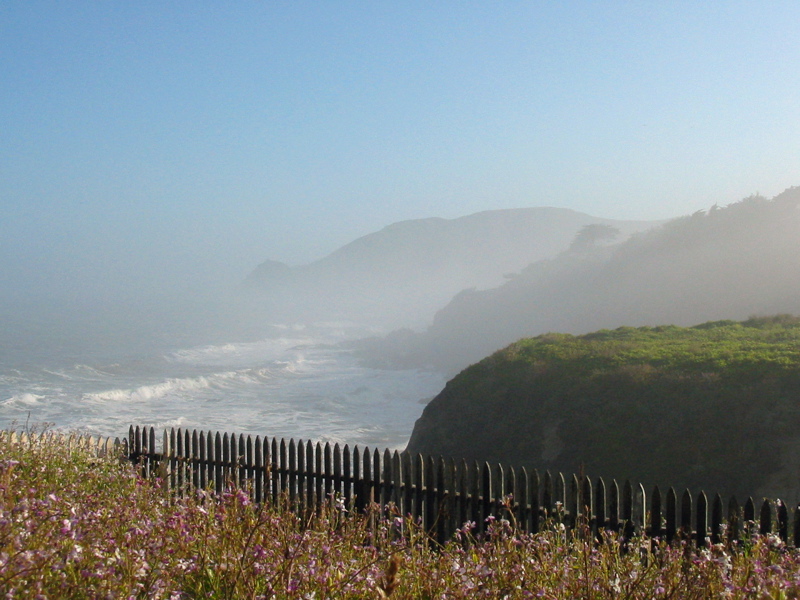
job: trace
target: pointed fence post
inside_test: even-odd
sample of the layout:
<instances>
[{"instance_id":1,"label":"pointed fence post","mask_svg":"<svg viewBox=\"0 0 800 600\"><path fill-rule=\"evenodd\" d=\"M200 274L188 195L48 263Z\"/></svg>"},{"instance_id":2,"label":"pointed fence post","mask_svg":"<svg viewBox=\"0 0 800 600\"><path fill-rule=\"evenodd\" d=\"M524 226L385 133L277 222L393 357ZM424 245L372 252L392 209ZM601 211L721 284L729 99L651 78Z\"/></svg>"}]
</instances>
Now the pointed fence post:
<instances>
[{"instance_id":1,"label":"pointed fence post","mask_svg":"<svg viewBox=\"0 0 800 600\"><path fill-rule=\"evenodd\" d=\"M530 485L528 474L525 468L521 466L516 481L515 492L515 501L517 508L517 527L521 533L526 533L530 532L530 517L531 513L529 493Z\"/></svg>"},{"instance_id":2,"label":"pointed fence post","mask_svg":"<svg viewBox=\"0 0 800 600\"><path fill-rule=\"evenodd\" d=\"M552 478L549 470L545 472L544 479L544 483L542 503L543 513L543 519L550 520L553 516L553 487Z\"/></svg>"},{"instance_id":3,"label":"pointed fence post","mask_svg":"<svg viewBox=\"0 0 800 600\"><path fill-rule=\"evenodd\" d=\"M173 428L170 433L165 429L163 433L162 446L162 455L160 473L162 480L162 484L166 490L172 491L175 487L174 483L175 471L173 463L174 457L174 449L175 433Z\"/></svg>"},{"instance_id":4,"label":"pointed fence post","mask_svg":"<svg viewBox=\"0 0 800 600\"><path fill-rule=\"evenodd\" d=\"M287 444L285 438L282 438L280 442L279 451L279 463L278 470L280 474L280 482L279 497L282 499L289 499L290 477Z\"/></svg>"},{"instance_id":5,"label":"pointed fence post","mask_svg":"<svg viewBox=\"0 0 800 600\"><path fill-rule=\"evenodd\" d=\"M457 477L454 486L457 490L458 495L457 512L457 527L460 528L470 519L469 514L469 475L467 463L463 458L459 464Z\"/></svg>"},{"instance_id":6,"label":"pointed fence post","mask_svg":"<svg viewBox=\"0 0 800 600\"><path fill-rule=\"evenodd\" d=\"M392 454L391 459L393 475L393 492L391 500L395 505L397 513L401 518L405 516L404 497L404 491L405 483L403 475L402 464L399 452L396 449ZM401 535L403 533L401 528Z\"/></svg>"},{"instance_id":7,"label":"pointed fence post","mask_svg":"<svg viewBox=\"0 0 800 600\"><path fill-rule=\"evenodd\" d=\"M147 457L148 455L147 466L148 464L147 476L151 477L158 472L159 463L156 451L156 446L155 431L153 427L150 427L148 434Z\"/></svg>"},{"instance_id":8,"label":"pointed fence post","mask_svg":"<svg viewBox=\"0 0 800 600\"><path fill-rule=\"evenodd\" d=\"M567 509L567 502L566 493L567 489L563 473L559 472L554 476L554 484L555 494L554 499L557 505L560 506L560 510L556 511L558 522L564 522L565 512Z\"/></svg>"},{"instance_id":9,"label":"pointed fence post","mask_svg":"<svg viewBox=\"0 0 800 600\"><path fill-rule=\"evenodd\" d=\"M778 533L780 538L784 543L788 543L788 512L785 503L779 499L777 501L777 519Z\"/></svg>"},{"instance_id":10,"label":"pointed fence post","mask_svg":"<svg viewBox=\"0 0 800 600\"><path fill-rule=\"evenodd\" d=\"M231 459L229 436L225 432L222 437L221 470L221 475L220 480L223 484L223 489L227 489L230 485ZM219 436L219 431L216 435Z\"/></svg>"},{"instance_id":11,"label":"pointed fence post","mask_svg":"<svg viewBox=\"0 0 800 600\"><path fill-rule=\"evenodd\" d=\"M509 466L506 472L505 478L504 501L506 497L510 497L510 500L507 504L507 509L510 513L509 518L510 522L515 523L517 520L519 512L518 508L519 492L517 485L517 480L516 471L513 466Z\"/></svg>"},{"instance_id":12,"label":"pointed fence post","mask_svg":"<svg viewBox=\"0 0 800 600\"><path fill-rule=\"evenodd\" d=\"M682 495L680 511L680 535L682 539L691 540L692 534L691 514L692 504L691 494L687 488Z\"/></svg>"},{"instance_id":13,"label":"pointed fence post","mask_svg":"<svg viewBox=\"0 0 800 600\"><path fill-rule=\"evenodd\" d=\"M208 444L205 432L201 431L198 438L199 450L198 454L199 460L197 467L199 474L199 488L205 491L209 488L208 471L208 464L209 460L208 449Z\"/></svg>"},{"instance_id":14,"label":"pointed fence post","mask_svg":"<svg viewBox=\"0 0 800 600\"><path fill-rule=\"evenodd\" d=\"M413 521L415 516L414 509L414 487L415 483L413 477L412 457L407 451L400 454L402 476L403 478L403 503L404 517L411 517Z\"/></svg>"},{"instance_id":15,"label":"pointed fence post","mask_svg":"<svg viewBox=\"0 0 800 600\"><path fill-rule=\"evenodd\" d=\"M626 480L623 487L622 498L622 510L623 532L623 537L625 541L625 545L632 538L635 530L635 526L633 520L633 490L630 481Z\"/></svg>"},{"instance_id":16,"label":"pointed fence post","mask_svg":"<svg viewBox=\"0 0 800 600\"><path fill-rule=\"evenodd\" d=\"M660 538L662 535L662 505L659 487L656 485L653 490L651 499L650 522L647 529L648 535L652 538Z\"/></svg>"},{"instance_id":17,"label":"pointed fence post","mask_svg":"<svg viewBox=\"0 0 800 600\"><path fill-rule=\"evenodd\" d=\"M448 477L449 473L444 458L440 456L436 462L437 496L437 527L436 529L437 539L441 545L445 544L449 535L448 526L450 517L449 502L449 494L452 487L452 477Z\"/></svg>"},{"instance_id":18,"label":"pointed fence post","mask_svg":"<svg viewBox=\"0 0 800 600\"><path fill-rule=\"evenodd\" d=\"M252 440L250 434L246 438L242 435L239 436L239 458L240 470L239 472L240 486L245 487L252 485L253 475L252 448Z\"/></svg>"},{"instance_id":19,"label":"pointed fence post","mask_svg":"<svg viewBox=\"0 0 800 600\"><path fill-rule=\"evenodd\" d=\"M362 484L364 494L362 502L365 509L372 504L374 496L372 460L372 455L368 447L365 447L362 457L362 464L363 466L361 474L363 483Z\"/></svg>"},{"instance_id":20,"label":"pointed fence post","mask_svg":"<svg viewBox=\"0 0 800 600\"><path fill-rule=\"evenodd\" d=\"M800 549L800 503L795 507L794 514L794 525L793 540L793 544L796 549Z\"/></svg>"},{"instance_id":21,"label":"pointed fence post","mask_svg":"<svg viewBox=\"0 0 800 600\"><path fill-rule=\"evenodd\" d=\"M484 527L488 518L492 513L492 508L494 492L492 466L487 462L483 462L482 483L482 505L481 514Z\"/></svg>"},{"instance_id":22,"label":"pointed fence post","mask_svg":"<svg viewBox=\"0 0 800 600\"><path fill-rule=\"evenodd\" d=\"M292 510L296 510L298 503L298 496L297 492L298 482L298 457L297 459L299 445L291 438L288 445L288 497L289 505Z\"/></svg>"},{"instance_id":23,"label":"pointed fence post","mask_svg":"<svg viewBox=\"0 0 800 600\"><path fill-rule=\"evenodd\" d=\"M426 497L425 490L427 483L425 479L425 462L423 456L419 453L412 456L412 466L414 486L414 516L418 519L423 531L427 531L429 523L426 511Z\"/></svg>"},{"instance_id":24,"label":"pointed fence post","mask_svg":"<svg viewBox=\"0 0 800 600\"><path fill-rule=\"evenodd\" d=\"M592 535L596 535L597 531L595 516L593 512L593 492L590 478L584 474L582 484L581 503L583 506L582 513L584 514L586 521L586 526Z\"/></svg>"},{"instance_id":25,"label":"pointed fence post","mask_svg":"<svg viewBox=\"0 0 800 600\"><path fill-rule=\"evenodd\" d=\"M595 514L596 530L596 541L601 542L603 538L603 530L608 527L607 504L606 486L604 480L598 476L595 487L595 506L594 510Z\"/></svg>"},{"instance_id":26,"label":"pointed fence post","mask_svg":"<svg viewBox=\"0 0 800 600\"><path fill-rule=\"evenodd\" d=\"M319 510L323 507L325 500L325 492L324 475L325 477L323 458L323 450L320 442L317 442L314 447L314 499L317 510Z\"/></svg>"},{"instance_id":27,"label":"pointed fence post","mask_svg":"<svg viewBox=\"0 0 800 600\"><path fill-rule=\"evenodd\" d=\"M364 497L365 493L364 482L362 472L362 456L360 448L356 445L353 449L353 483L354 505L355 512L360 515L364 510L366 505Z\"/></svg>"},{"instance_id":28,"label":"pointed fence post","mask_svg":"<svg viewBox=\"0 0 800 600\"><path fill-rule=\"evenodd\" d=\"M540 504L540 498L539 494L540 486L540 479L538 471L535 468L529 479L529 489L528 496L530 505L529 530L532 533L538 533L540 529L540 520L542 516L542 508Z\"/></svg>"},{"instance_id":29,"label":"pointed fence post","mask_svg":"<svg viewBox=\"0 0 800 600\"><path fill-rule=\"evenodd\" d=\"M348 444L345 444L342 450L342 471L340 475L341 479L341 486L344 505L348 510L352 508L353 496L353 481L350 449Z\"/></svg>"},{"instance_id":30,"label":"pointed fence post","mask_svg":"<svg viewBox=\"0 0 800 600\"><path fill-rule=\"evenodd\" d=\"M438 508L436 504L436 468L434 456L427 456L424 462L425 500L425 529L429 536L434 537L435 531L436 520L438 513Z\"/></svg>"},{"instance_id":31,"label":"pointed fence post","mask_svg":"<svg viewBox=\"0 0 800 600\"><path fill-rule=\"evenodd\" d=\"M264 486L265 474L264 455L263 457L262 441L260 436L256 436L254 447L254 465L255 469L254 474L254 483L255 501L258 505L265 501L263 486Z\"/></svg>"},{"instance_id":32,"label":"pointed fence post","mask_svg":"<svg viewBox=\"0 0 800 600\"><path fill-rule=\"evenodd\" d=\"M772 530L772 510L769 501L765 499L761 505L759 525L759 533L762 535L768 535Z\"/></svg>"},{"instance_id":33,"label":"pointed fence post","mask_svg":"<svg viewBox=\"0 0 800 600\"><path fill-rule=\"evenodd\" d=\"M566 498L564 518L564 523L568 529L574 529L578 526L580 510L582 502L580 496L580 483L574 473L570 479L569 491Z\"/></svg>"},{"instance_id":34,"label":"pointed fence post","mask_svg":"<svg viewBox=\"0 0 800 600\"><path fill-rule=\"evenodd\" d=\"M477 461L472 461L469 466L470 498L470 515L469 520L475 524L474 531L478 533L483 531L482 514L482 488L481 467Z\"/></svg>"},{"instance_id":35,"label":"pointed fence post","mask_svg":"<svg viewBox=\"0 0 800 600\"><path fill-rule=\"evenodd\" d=\"M180 494L183 495L186 483L186 470L187 462L186 460L188 448L184 444L184 437L185 433L180 429L178 429L176 440L176 459L175 468L176 474L175 485Z\"/></svg>"},{"instance_id":36,"label":"pointed fence post","mask_svg":"<svg viewBox=\"0 0 800 600\"><path fill-rule=\"evenodd\" d=\"M168 488L174 492L178 487L178 439L181 437L179 432L176 433L175 427L170 429L168 437L165 429L164 441L164 460L168 460ZM167 452L167 444L169 447Z\"/></svg>"},{"instance_id":37,"label":"pointed fence post","mask_svg":"<svg viewBox=\"0 0 800 600\"><path fill-rule=\"evenodd\" d=\"M612 479L610 487L608 491L609 495L608 503L609 511L608 522L609 520L609 529L615 532L620 532L621 528L620 516L621 504L621 497L618 483L616 479Z\"/></svg>"},{"instance_id":38,"label":"pointed fence post","mask_svg":"<svg viewBox=\"0 0 800 600\"><path fill-rule=\"evenodd\" d=\"M216 494L221 494L223 490L223 465L222 442L222 438L219 432L216 433L213 439L214 475L214 485Z\"/></svg>"},{"instance_id":39,"label":"pointed fence post","mask_svg":"<svg viewBox=\"0 0 800 600\"><path fill-rule=\"evenodd\" d=\"M384 510L385 500L383 492L382 467L381 462L381 456L379 451L376 447L373 452L373 460L372 464L373 472L373 488L374 490L373 499L376 505L376 517L379 518L384 514Z\"/></svg>"},{"instance_id":40,"label":"pointed fence post","mask_svg":"<svg viewBox=\"0 0 800 600\"><path fill-rule=\"evenodd\" d=\"M711 532L711 543L715 545L721 543L721 535L723 516L723 511L722 498L718 492L715 496L712 506L712 513L710 526Z\"/></svg>"},{"instance_id":41,"label":"pointed fence post","mask_svg":"<svg viewBox=\"0 0 800 600\"><path fill-rule=\"evenodd\" d=\"M701 490L698 495L696 510L696 544L698 548L704 547L706 544L706 539L708 530L707 515L708 502L706 494Z\"/></svg>"},{"instance_id":42,"label":"pointed fence post","mask_svg":"<svg viewBox=\"0 0 800 600\"><path fill-rule=\"evenodd\" d=\"M383 455L383 476L382 497L381 504L384 506L388 506L393 500L395 493L395 480L394 467L392 457L392 453L387 449L385 449Z\"/></svg>"},{"instance_id":43,"label":"pointed fence post","mask_svg":"<svg viewBox=\"0 0 800 600\"><path fill-rule=\"evenodd\" d=\"M741 518L740 509L735 497L731 497L728 504L727 527L727 544L729 548L733 548L738 543L740 538Z\"/></svg>"},{"instance_id":44,"label":"pointed fence post","mask_svg":"<svg viewBox=\"0 0 800 600\"><path fill-rule=\"evenodd\" d=\"M332 484L333 492L338 498L342 498L344 495L343 486L344 482L344 478L341 449L338 443L335 443L333 449L333 479Z\"/></svg>"}]
</instances>

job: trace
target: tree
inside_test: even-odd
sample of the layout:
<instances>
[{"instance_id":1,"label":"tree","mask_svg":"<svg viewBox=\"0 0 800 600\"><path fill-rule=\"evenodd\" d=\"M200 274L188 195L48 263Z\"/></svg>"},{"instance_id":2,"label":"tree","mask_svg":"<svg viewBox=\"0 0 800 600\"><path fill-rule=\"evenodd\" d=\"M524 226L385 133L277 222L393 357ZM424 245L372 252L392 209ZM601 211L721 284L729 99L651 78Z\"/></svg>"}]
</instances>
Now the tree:
<instances>
[{"instance_id":1,"label":"tree","mask_svg":"<svg viewBox=\"0 0 800 600\"><path fill-rule=\"evenodd\" d=\"M612 241L618 237L620 233L619 229L610 225L604 224L589 224L584 226L579 230L571 244L570 251L585 251L593 248L602 243L607 243Z\"/></svg>"}]
</instances>

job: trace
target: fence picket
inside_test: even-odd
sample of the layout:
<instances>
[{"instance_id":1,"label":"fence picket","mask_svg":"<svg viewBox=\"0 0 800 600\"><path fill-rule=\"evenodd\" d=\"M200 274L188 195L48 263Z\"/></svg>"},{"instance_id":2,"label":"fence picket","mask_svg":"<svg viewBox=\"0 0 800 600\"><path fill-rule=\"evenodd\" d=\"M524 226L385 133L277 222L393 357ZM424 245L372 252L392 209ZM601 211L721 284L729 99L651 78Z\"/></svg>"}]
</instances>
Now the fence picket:
<instances>
[{"instance_id":1,"label":"fence picket","mask_svg":"<svg viewBox=\"0 0 800 600\"><path fill-rule=\"evenodd\" d=\"M339 444L335 443L332 450L333 454L333 467L332 490L335 495L340 498L343 496L343 487L344 477L341 450Z\"/></svg>"},{"instance_id":2,"label":"fence picket","mask_svg":"<svg viewBox=\"0 0 800 600\"><path fill-rule=\"evenodd\" d=\"M766 535L770 533L772 529L772 510L768 500L764 500L761 506L759 524L759 533L762 535Z\"/></svg>"},{"instance_id":3,"label":"fence picket","mask_svg":"<svg viewBox=\"0 0 800 600\"><path fill-rule=\"evenodd\" d=\"M413 516L417 514L414 510L414 486L413 477L412 456L406 452L400 453L401 468L404 485L403 504L404 516Z\"/></svg>"},{"instance_id":4,"label":"fence picket","mask_svg":"<svg viewBox=\"0 0 800 600\"><path fill-rule=\"evenodd\" d=\"M213 439L213 444L212 451L214 470L214 486L216 494L221 494L223 490L223 465L222 442L222 438L219 432L217 432ZM211 441L211 436L209 436L209 441Z\"/></svg>"},{"instance_id":5,"label":"fence picket","mask_svg":"<svg viewBox=\"0 0 800 600\"><path fill-rule=\"evenodd\" d=\"M348 444L345 444L342 450L342 484L341 482L344 505L350 510L352 503L352 478L351 455L350 449Z\"/></svg>"},{"instance_id":6,"label":"fence picket","mask_svg":"<svg viewBox=\"0 0 800 600\"><path fill-rule=\"evenodd\" d=\"M220 479L222 483L222 490L226 490L229 486L231 467L231 456L230 439L228 433L223 433L221 440L221 460ZM219 449L217 452L219 461Z\"/></svg>"},{"instance_id":7,"label":"fence picket","mask_svg":"<svg viewBox=\"0 0 800 600\"><path fill-rule=\"evenodd\" d=\"M731 497L728 505L727 538L727 542L729 546L732 546L738 542L740 538L740 534L741 520L739 507L735 497Z\"/></svg>"},{"instance_id":8,"label":"fence picket","mask_svg":"<svg viewBox=\"0 0 800 600\"><path fill-rule=\"evenodd\" d=\"M604 529L608 526L607 503L607 498L605 482L602 478L598 477L595 486L595 516L597 529L596 536L599 542L601 538L600 533L600 529Z\"/></svg>"},{"instance_id":9,"label":"fence picket","mask_svg":"<svg viewBox=\"0 0 800 600\"><path fill-rule=\"evenodd\" d=\"M721 537L723 518L723 508L721 495L717 493L715 496L712 506L711 520L710 524L711 544L719 544L721 541Z\"/></svg>"},{"instance_id":10,"label":"fence picket","mask_svg":"<svg viewBox=\"0 0 800 600\"><path fill-rule=\"evenodd\" d=\"M788 541L788 512L785 503L779 499L777 502L777 520L778 534L781 540L785 543Z\"/></svg>"},{"instance_id":11,"label":"fence picket","mask_svg":"<svg viewBox=\"0 0 800 600\"><path fill-rule=\"evenodd\" d=\"M542 503L543 513L543 519L549 519L553 517L553 486L552 477L549 470L545 472L544 479L544 483Z\"/></svg>"},{"instance_id":12,"label":"fence picket","mask_svg":"<svg viewBox=\"0 0 800 600\"><path fill-rule=\"evenodd\" d=\"M124 452L144 476L161 476L167 489L181 495L190 485L220 493L235 485L248 490L254 502L277 501L285 494L290 507L304 511L332 498L341 498L347 508L363 512L374 500L378 518L388 504L395 506L398 515L418 519L427 532L442 543L466 522L475 521L477 534L485 531L488 517L509 517L520 531L539 532L542 521L561 522L569 528L583 527L600 542L603 529L618 530L622 524L626 541L641 532L673 542L678 536L701 547L707 543L736 545L743 523L748 534L776 532L788 544L800 543L800 505L793 511L780 500L765 500L757 507L750 497L741 511L735 498L730 497L726 512L720 493L710 499L703 490L694 498L686 489L679 500L673 487L665 495L654 485L649 502L643 486L626 480L621 494L617 481L592 480L586 475L545 472L542 480L538 472L501 465L375 449L353 446L288 439L252 437L239 434L169 428L160 432L161 452L157 453L155 428L132 425L122 440L90 436L61 436L70 447L88 450L98 456ZM17 439L33 444L56 438L54 433L32 435L1 432L0 441Z\"/></svg>"},{"instance_id":13,"label":"fence picket","mask_svg":"<svg viewBox=\"0 0 800 600\"><path fill-rule=\"evenodd\" d=\"M259 504L265 501L264 490L263 490L265 478L265 467L263 450L261 437L256 435L254 446L254 494L255 502L259 503Z\"/></svg>"},{"instance_id":14,"label":"fence picket","mask_svg":"<svg viewBox=\"0 0 800 600\"><path fill-rule=\"evenodd\" d=\"M707 509L708 503L706 494L701 490L698 495L696 506L696 544L698 547L702 547L706 545L707 528Z\"/></svg>"},{"instance_id":15,"label":"fence picket","mask_svg":"<svg viewBox=\"0 0 800 600\"><path fill-rule=\"evenodd\" d=\"M653 490L651 497L650 521L647 530L650 537L661 537L662 533L662 505L659 487L656 485Z\"/></svg>"},{"instance_id":16,"label":"fence picket","mask_svg":"<svg viewBox=\"0 0 800 600\"><path fill-rule=\"evenodd\" d=\"M372 457L371 453L368 447L364 449L363 458L363 470L361 475L364 482L364 493L363 504L365 508L371 505L374 500L374 492L373 473L371 457Z\"/></svg>"},{"instance_id":17,"label":"fence picket","mask_svg":"<svg viewBox=\"0 0 800 600\"><path fill-rule=\"evenodd\" d=\"M450 517L449 500L449 493L452 486L452 481L449 476L450 474L446 466L445 459L440 456L436 462L436 495L437 513L436 517L437 521L437 539L442 546L451 534L448 527Z\"/></svg>"},{"instance_id":18,"label":"fence picket","mask_svg":"<svg viewBox=\"0 0 800 600\"><path fill-rule=\"evenodd\" d=\"M293 439L290 439L287 450L288 454L286 467L288 472L287 483L288 500L291 507L297 507L297 445Z\"/></svg>"},{"instance_id":19,"label":"fence picket","mask_svg":"<svg viewBox=\"0 0 800 600\"><path fill-rule=\"evenodd\" d=\"M795 548L800 547L800 504L798 504L795 509L794 514L794 526L793 543Z\"/></svg>"},{"instance_id":20,"label":"fence picket","mask_svg":"<svg viewBox=\"0 0 800 600\"><path fill-rule=\"evenodd\" d=\"M530 484L527 471L524 467L521 467L516 481L515 494L517 501L518 510L517 515L517 525L522 532L531 532L530 522L531 508L529 505L531 501L529 497Z\"/></svg>"}]
</instances>

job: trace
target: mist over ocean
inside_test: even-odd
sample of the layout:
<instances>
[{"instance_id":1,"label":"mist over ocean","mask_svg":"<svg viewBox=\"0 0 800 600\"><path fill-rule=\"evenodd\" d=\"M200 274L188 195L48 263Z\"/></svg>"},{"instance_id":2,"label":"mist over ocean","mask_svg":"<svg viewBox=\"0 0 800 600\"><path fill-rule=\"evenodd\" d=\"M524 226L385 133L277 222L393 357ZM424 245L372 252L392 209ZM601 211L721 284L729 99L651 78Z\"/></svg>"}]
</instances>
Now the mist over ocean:
<instances>
[{"instance_id":1,"label":"mist over ocean","mask_svg":"<svg viewBox=\"0 0 800 600\"><path fill-rule=\"evenodd\" d=\"M201 313L188 316L185 310L158 313L131 306L110 311L99 307L96 311L13 307L4 309L0 339L0 428L48 423L56 429L77 430L96 435L124 436L130 424L222 431L395 448L403 448L424 405L419 401L435 396L446 383L441 374L419 371L389 371L363 368L339 343L355 333L343 324L274 325L255 332L231 327L187 326L187 320L203 321Z\"/></svg>"}]
</instances>

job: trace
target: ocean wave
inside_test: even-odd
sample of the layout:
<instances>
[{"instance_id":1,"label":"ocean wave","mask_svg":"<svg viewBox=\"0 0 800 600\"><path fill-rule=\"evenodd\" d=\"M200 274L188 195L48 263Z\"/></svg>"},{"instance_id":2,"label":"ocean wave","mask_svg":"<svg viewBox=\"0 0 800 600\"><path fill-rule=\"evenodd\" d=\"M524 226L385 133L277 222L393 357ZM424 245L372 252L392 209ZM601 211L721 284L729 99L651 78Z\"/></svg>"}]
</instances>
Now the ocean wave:
<instances>
[{"instance_id":1,"label":"ocean wave","mask_svg":"<svg viewBox=\"0 0 800 600\"><path fill-rule=\"evenodd\" d=\"M282 356L290 348L312 343L307 339L282 337L274 339L268 339L255 342L233 342L217 345L207 345L174 351L165 357L168 361L185 364L200 365L226 365L249 364L268 361L273 361Z\"/></svg>"},{"instance_id":2,"label":"ocean wave","mask_svg":"<svg viewBox=\"0 0 800 600\"><path fill-rule=\"evenodd\" d=\"M203 389L228 387L232 384L248 385L261 383L271 378L272 370L266 368L221 372L203 376L179 378L170 378L158 383L144 385L134 388L120 388L91 393L86 393L82 395L85 400L95 402L143 402L163 398L170 395L191 394Z\"/></svg>"},{"instance_id":3,"label":"ocean wave","mask_svg":"<svg viewBox=\"0 0 800 600\"><path fill-rule=\"evenodd\" d=\"M28 406L37 405L45 397L43 396L31 393L19 393L21 394L16 394L1 402L0 405L7 406L21 405Z\"/></svg>"}]
</instances>

